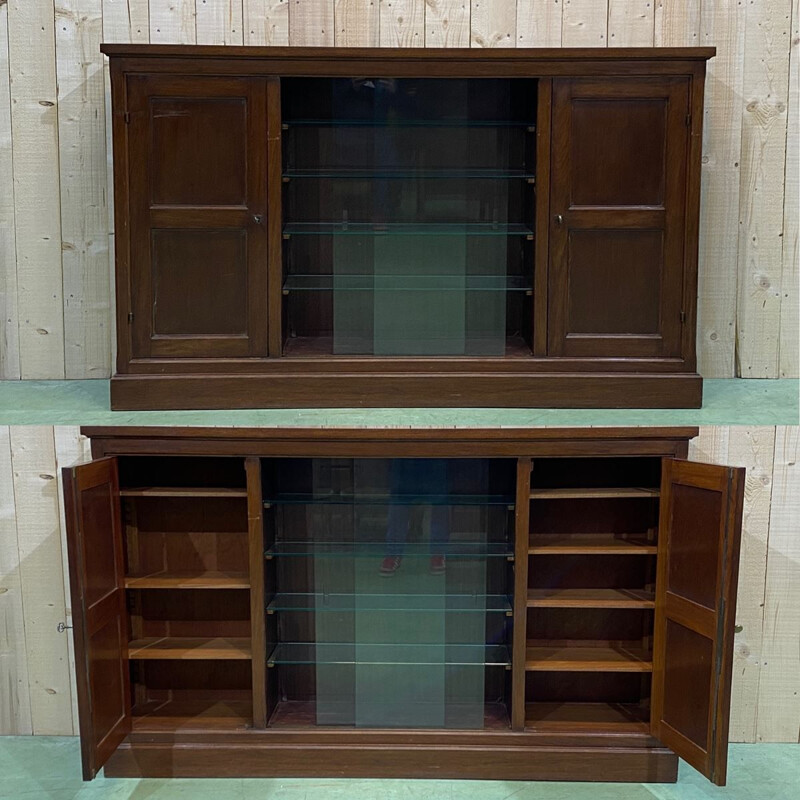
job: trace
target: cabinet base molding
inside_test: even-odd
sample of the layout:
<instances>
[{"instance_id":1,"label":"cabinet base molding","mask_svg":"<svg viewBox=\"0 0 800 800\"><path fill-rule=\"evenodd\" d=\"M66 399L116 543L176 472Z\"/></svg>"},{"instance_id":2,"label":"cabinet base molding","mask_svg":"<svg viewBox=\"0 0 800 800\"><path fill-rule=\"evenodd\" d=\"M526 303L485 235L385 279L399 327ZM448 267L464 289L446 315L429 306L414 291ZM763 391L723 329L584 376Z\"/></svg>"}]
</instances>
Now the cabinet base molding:
<instances>
[{"instance_id":1,"label":"cabinet base molding","mask_svg":"<svg viewBox=\"0 0 800 800\"><path fill-rule=\"evenodd\" d=\"M450 407L567 408L699 408L702 404L702 379L697 373L608 373L545 373L505 375L494 373L425 374L386 375L340 373L296 374L255 374L115 375L111 381L111 410L158 410L256 408Z\"/></svg>"},{"instance_id":2,"label":"cabinet base molding","mask_svg":"<svg viewBox=\"0 0 800 800\"><path fill-rule=\"evenodd\" d=\"M118 778L200 778L223 777L254 778L383 778L430 779L556 780L665 783L677 781L678 758L671 750L659 747L525 747L482 744L445 748L434 746L360 745L356 748L326 744L222 743L215 741L176 744L170 743L123 743L110 758L105 767L105 776Z\"/></svg>"}]
</instances>

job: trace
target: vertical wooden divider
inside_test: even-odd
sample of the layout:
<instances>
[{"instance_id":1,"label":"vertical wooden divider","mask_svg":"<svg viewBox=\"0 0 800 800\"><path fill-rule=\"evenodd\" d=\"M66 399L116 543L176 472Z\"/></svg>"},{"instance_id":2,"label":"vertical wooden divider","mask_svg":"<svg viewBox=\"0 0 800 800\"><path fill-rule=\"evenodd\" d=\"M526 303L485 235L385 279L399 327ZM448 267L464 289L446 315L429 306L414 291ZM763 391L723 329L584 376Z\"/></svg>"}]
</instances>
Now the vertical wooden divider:
<instances>
[{"instance_id":1,"label":"vertical wooden divider","mask_svg":"<svg viewBox=\"0 0 800 800\"><path fill-rule=\"evenodd\" d=\"M535 219L530 222L535 225L533 290L533 319L532 348L534 356L543 357L547 355L548 273L549 261L550 192L551 124L552 78L541 78L538 82L538 104L536 116L535 203Z\"/></svg>"},{"instance_id":2,"label":"vertical wooden divider","mask_svg":"<svg viewBox=\"0 0 800 800\"><path fill-rule=\"evenodd\" d=\"M267 323L268 354L272 357L282 356L282 292L283 270L282 247L282 148L282 131L280 78L267 78L266 89L267 121L267 228L268 256L266 268L267 272L267 302L268 306Z\"/></svg>"},{"instance_id":3,"label":"vertical wooden divider","mask_svg":"<svg viewBox=\"0 0 800 800\"><path fill-rule=\"evenodd\" d=\"M266 642L264 598L263 509L261 470L261 460L256 457L248 457L245 462L247 483L250 601L253 704L253 727L257 729L266 727L267 718L266 697Z\"/></svg>"},{"instance_id":4,"label":"vertical wooden divider","mask_svg":"<svg viewBox=\"0 0 800 800\"><path fill-rule=\"evenodd\" d=\"M528 577L529 519L532 463L531 458L519 458L517 464L517 473L515 507L514 580L512 666L511 724L513 730L523 730L525 725L525 679Z\"/></svg>"}]
</instances>

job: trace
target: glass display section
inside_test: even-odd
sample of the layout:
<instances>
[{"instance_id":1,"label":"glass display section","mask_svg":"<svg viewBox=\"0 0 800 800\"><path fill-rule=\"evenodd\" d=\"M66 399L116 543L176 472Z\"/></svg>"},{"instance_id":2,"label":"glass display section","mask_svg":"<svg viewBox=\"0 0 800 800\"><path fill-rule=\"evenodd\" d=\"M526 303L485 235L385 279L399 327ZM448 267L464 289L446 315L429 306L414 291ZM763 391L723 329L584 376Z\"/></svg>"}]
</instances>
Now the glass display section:
<instances>
[{"instance_id":1,"label":"glass display section","mask_svg":"<svg viewBox=\"0 0 800 800\"><path fill-rule=\"evenodd\" d=\"M285 355L476 356L530 355L532 318L536 81L523 79L293 78L282 80L284 267L284 351Z\"/></svg>"},{"instance_id":2,"label":"glass display section","mask_svg":"<svg viewBox=\"0 0 800 800\"><path fill-rule=\"evenodd\" d=\"M487 719L507 719L507 671L510 661L514 463L502 460L405 458L401 459L290 459L263 463L266 524L265 558L267 585L276 589L267 593L268 666L276 676L280 694L271 724L297 723L372 728L483 728Z\"/></svg>"}]
</instances>

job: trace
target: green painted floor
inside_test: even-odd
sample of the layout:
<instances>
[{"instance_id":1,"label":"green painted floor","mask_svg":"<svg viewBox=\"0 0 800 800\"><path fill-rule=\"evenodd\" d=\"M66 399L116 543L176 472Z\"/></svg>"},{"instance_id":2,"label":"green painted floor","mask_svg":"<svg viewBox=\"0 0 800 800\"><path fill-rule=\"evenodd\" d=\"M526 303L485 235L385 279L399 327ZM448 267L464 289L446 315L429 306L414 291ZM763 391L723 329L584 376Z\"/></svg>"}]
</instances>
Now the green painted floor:
<instances>
[{"instance_id":1,"label":"green painted floor","mask_svg":"<svg viewBox=\"0 0 800 800\"><path fill-rule=\"evenodd\" d=\"M793 379L767 380L717 379L704 381L704 408L678 410L656 409L645 410L615 409L425 409L275 409L253 410L112 412L109 407L109 380L66 381L0 381L0 424L85 425L152 425L393 427L499 427L645 425L800 425L800 381Z\"/></svg>"},{"instance_id":2,"label":"green painted floor","mask_svg":"<svg viewBox=\"0 0 800 800\"><path fill-rule=\"evenodd\" d=\"M490 781L433 781L321 779L246 779L164 780L106 779L99 777L90 783L81 783L78 739L71 737L0 737L0 798L12 800L99 800L125 798L156 800L171 798L226 800L232 798L263 800L703 800L718 798L729 800L796 800L800 795L800 746L793 744L731 745L729 757L728 787L714 787L691 768L681 762L678 784L552 783Z\"/></svg>"}]
</instances>

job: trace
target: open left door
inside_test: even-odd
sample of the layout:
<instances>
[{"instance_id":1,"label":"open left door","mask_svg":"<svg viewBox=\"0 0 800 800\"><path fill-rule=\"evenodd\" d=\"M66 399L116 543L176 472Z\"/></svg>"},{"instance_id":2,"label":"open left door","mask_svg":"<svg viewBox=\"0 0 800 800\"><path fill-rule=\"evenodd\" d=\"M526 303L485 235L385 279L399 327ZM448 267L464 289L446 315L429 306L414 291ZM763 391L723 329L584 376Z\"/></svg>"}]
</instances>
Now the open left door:
<instances>
[{"instance_id":1,"label":"open left door","mask_svg":"<svg viewBox=\"0 0 800 800\"><path fill-rule=\"evenodd\" d=\"M127 644L128 640L124 579L123 544L117 458L104 458L63 471L70 581L73 615L80 730L84 780L91 780L131 729L131 716Z\"/></svg>"},{"instance_id":2,"label":"open left door","mask_svg":"<svg viewBox=\"0 0 800 800\"><path fill-rule=\"evenodd\" d=\"M726 773L735 610L745 470L664 458L662 470L654 642L651 733L717 785L725 785Z\"/></svg>"}]
</instances>

